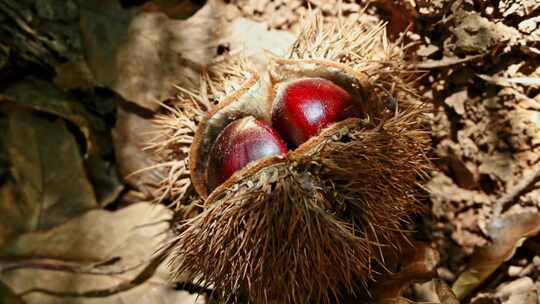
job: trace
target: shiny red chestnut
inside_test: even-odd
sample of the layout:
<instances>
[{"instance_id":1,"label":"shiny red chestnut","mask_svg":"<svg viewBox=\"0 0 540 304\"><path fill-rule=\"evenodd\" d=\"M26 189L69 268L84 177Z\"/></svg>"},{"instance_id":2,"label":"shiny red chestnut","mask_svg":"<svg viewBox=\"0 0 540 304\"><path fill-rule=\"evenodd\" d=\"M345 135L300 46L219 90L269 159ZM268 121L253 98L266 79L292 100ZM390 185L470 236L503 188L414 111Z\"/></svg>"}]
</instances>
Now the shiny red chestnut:
<instances>
[{"instance_id":1,"label":"shiny red chestnut","mask_svg":"<svg viewBox=\"0 0 540 304\"><path fill-rule=\"evenodd\" d=\"M355 112L351 95L346 90L329 80L321 78L303 78L285 84L280 92L278 93L277 100L273 107L272 116L272 122L273 126L283 137L288 144L290 148L295 148L320 132L320 130L326 127L330 124L344 119L353 116Z\"/></svg>"},{"instance_id":2,"label":"shiny red chestnut","mask_svg":"<svg viewBox=\"0 0 540 304\"><path fill-rule=\"evenodd\" d=\"M210 151L207 173L208 189L212 191L236 172L244 167L251 162L272 155L286 154L287 150L286 144L278 133L268 123L250 116L232 122L225 127L218 136Z\"/></svg>"}]
</instances>

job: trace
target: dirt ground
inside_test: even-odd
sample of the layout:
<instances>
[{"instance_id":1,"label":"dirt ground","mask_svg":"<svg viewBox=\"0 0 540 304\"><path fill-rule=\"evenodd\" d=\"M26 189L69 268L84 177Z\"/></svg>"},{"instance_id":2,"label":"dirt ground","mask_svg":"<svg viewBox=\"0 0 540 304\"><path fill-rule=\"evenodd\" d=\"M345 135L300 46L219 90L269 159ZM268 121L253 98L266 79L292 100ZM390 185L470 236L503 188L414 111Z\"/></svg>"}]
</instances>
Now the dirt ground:
<instances>
[{"instance_id":1,"label":"dirt ground","mask_svg":"<svg viewBox=\"0 0 540 304\"><path fill-rule=\"evenodd\" d=\"M154 1L4 1L0 2L0 94L0 303L211 303L207 296L211 292L190 282L168 282L166 263L149 261L157 245L165 239L170 210L155 204L157 186L168 172L146 147L156 131L152 121L163 112L159 103L177 92L175 86L197 90L205 66L228 54L245 53L260 69L265 67L264 51L283 54L303 29L303 20L310 10L320 11L326 19L348 18L387 22L387 37L404 45L408 63L419 76L417 87L423 101L434 106L429 118L433 146L432 157L436 167L425 185L427 212L414 218L412 239L432 249L436 254L435 280L407 286L402 295L411 301L443 303L506 304L540 303L540 149L540 2L536 0L401 0L344 1L308 0ZM398 298L383 303L417 303Z\"/></svg>"}]
</instances>

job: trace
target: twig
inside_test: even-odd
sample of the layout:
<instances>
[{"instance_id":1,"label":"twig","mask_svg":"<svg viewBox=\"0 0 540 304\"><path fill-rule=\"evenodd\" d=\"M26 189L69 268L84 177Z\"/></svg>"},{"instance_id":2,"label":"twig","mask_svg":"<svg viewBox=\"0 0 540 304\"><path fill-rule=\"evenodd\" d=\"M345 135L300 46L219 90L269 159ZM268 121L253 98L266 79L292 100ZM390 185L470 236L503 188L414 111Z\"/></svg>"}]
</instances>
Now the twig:
<instances>
[{"instance_id":1,"label":"twig","mask_svg":"<svg viewBox=\"0 0 540 304\"><path fill-rule=\"evenodd\" d=\"M162 252L161 254L152 260L150 262L136 277L131 280L106 289L91 290L82 292L74 292L54 291L41 288L33 288L23 292L18 296L23 296L35 292L45 293L44 294L61 297L81 297L96 298L105 297L129 290L142 284L153 276L159 266L166 258L165 252Z\"/></svg>"},{"instance_id":2,"label":"twig","mask_svg":"<svg viewBox=\"0 0 540 304\"><path fill-rule=\"evenodd\" d=\"M493 219L497 219L500 215L507 204L512 202L515 200L540 177L540 162L538 162L533 169L528 172L512 189L495 201L494 205L495 203L493 214Z\"/></svg>"},{"instance_id":3,"label":"twig","mask_svg":"<svg viewBox=\"0 0 540 304\"><path fill-rule=\"evenodd\" d=\"M131 266L124 267L114 270L107 268L100 268L111 263L103 263L87 265L83 265L75 263L69 263L58 261L40 260L38 261L28 261L4 263L0 262L0 273L8 272L26 268L37 269L43 269L55 271L60 271L79 274L100 275L117 275L122 274L140 267L146 262L144 261Z\"/></svg>"},{"instance_id":4,"label":"twig","mask_svg":"<svg viewBox=\"0 0 540 304\"><path fill-rule=\"evenodd\" d=\"M191 294L200 294L210 296L215 292L211 289L191 282L178 282L174 287L174 289L179 290L186 291L190 293Z\"/></svg>"},{"instance_id":5,"label":"twig","mask_svg":"<svg viewBox=\"0 0 540 304\"><path fill-rule=\"evenodd\" d=\"M453 57L446 57L440 60L428 60L421 62L416 65L416 68L425 69L440 68L463 63L474 60L478 58L480 58L484 56L484 54L481 54L477 55L470 55L463 58Z\"/></svg>"}]
</instances>

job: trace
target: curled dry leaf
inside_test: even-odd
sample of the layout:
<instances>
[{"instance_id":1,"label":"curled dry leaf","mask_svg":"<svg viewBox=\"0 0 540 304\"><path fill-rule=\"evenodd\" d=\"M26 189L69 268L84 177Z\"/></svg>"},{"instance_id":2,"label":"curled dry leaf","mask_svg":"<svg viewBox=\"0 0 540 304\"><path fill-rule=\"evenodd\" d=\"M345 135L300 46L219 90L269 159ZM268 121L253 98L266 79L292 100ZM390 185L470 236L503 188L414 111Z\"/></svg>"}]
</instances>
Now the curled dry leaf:
<instances>
[{"instance_id":1,"label":"curled dry leaf","mask_svg":"<svg viewBox=\"0 0 540 304\"><path fill-rule=\"evenodd\" d=\"M78 126L81 132L85 135L88 150L98 149L96 132L106 129L105 124L82 106L82 104L69 94L63 92L49 83L34 78L30 78L23 81L15 83L7 88L0 96L0 101L10 102L22 107L52 114L68 120Z\"/></svg>"},{"instance_id":2,"label":"curled dry leaf","mask_svg":"<svg viewBox=\"0 0 540 304\"><path fill-rule=\"evenodd\" d=\"M204 67L217 55L217 41L226 26L224 18L224 5L218 1L210 1L192 17L187 20L174 20L159 12L139 12L123 9L117 1L93 1L86 1L81 11L81 28L85 53L89 67L98 83L111 88L124 98L152 111L157 110L160 102L171 96L174 91L173 84L180 83L185 87L193 89L198 87L199 76Z\"/></svg>"},{"instance_id":3,"label":"curled dry leaf","mask_svg":"<svg viewBox=\"0 0 540 304\"><path fill-rule=\"evenodd\" d=\"M147 203L139 203L115 212L100 210L93 210L62 225L41 233L32 232L19 236L0 255L19 262L23 266L5 268L0 274L0 279L18 293L24 293L24 300L28 303L105 303L109 304L132 303L197 303L194 296L189 295L185 292L173 290L167 283L167 271L162 265L163 259L154 254L165 239L171 212L164 207ZM81 267L61 267L67 263ZM60 295L72 295L67 298Z\"/></svg>"},{"instance_id":4,"label":"curled dry leaf","mask_svg":"<svg viewBox=\"0 0 540 304\"><path fill-rule=\"evenodd\" d=\"M372 292L376 303L379 304L402 303L410 303L410 301L405 299L402 294L405 289L414 283L426 281L432 279L435 275L435 268L439 259L438 253L433 249L423 244L418 244L418 246L412 247L408 247L404 255L400 269L397 273L391 274L384 278L377 284Z\"/></svg>"},{"instance_id":5,"label":"curled dry leaf","mask_svg":"<svg viewBox=\"0 0 540 304\"><path fill-rule=\"evenodd\" d=\"M459 301L456 296L447 284L441 280L437 279L438 280L434 280L435 290L435 292L441 304L459 304Z\"/></svg>"},{"instance_id":6,"label":"curled dry leaf","mask_svg":"<svg viewBox=\"0 0 540 304\"><path fill-rule=\"evenodd\" d=\"M296 38L293 34L283 31L267 30L267 26L263 23L255 22L245 18L239 18L232 22L222 43L231 47L231 53L241 52L246 57L250 60L259 71L264 71L268 69L269 63L269 58L266 52L270 52L275 55L284 56L286 52L294 42Z\"/></svg>"},{"instance_id":7,"label":"curled dry leaf","mask_svg":"<svg viewBox=\"0 0 540 304\"><path fill-rule=\"evenodd\" d=\"M48 229L90 209L98 207L92 187L86 176L78 146L73 136L67 129L63 121L59 119L51 121L45 118L41 118L24 111L15 111L10 114L10 120L8 136L8 148L11 165L11 173L15 182L16 190L21 196L19 201L14 201L8 212L0 214L1 218L8 218L16 214L24 215L27 230L31 231Z\"/></svg>"},{"instance_id":8,"label":"curled dry leaf","mask_svg":"<svg viewBox=\"0 0 540 304\"><path fill-rule=\"evenodd\" d=\"M29 219L27 218L26 211L28 208L20 198L15 191L15 184L10 179L0 186L0 249L4 247L7 242L16 234L24 231L29 230Z\"/></svg>"},{"instance_id":9,"label":"curled dry leaf","mask_svg":"<svg viewBox=\"0 0 540 304\"><path fill-rule=\"evenodd\" d=\"M392 38L396 38L407 30L408 27L412 25L417 14L416 10L411 6L410 2L406 1L378 0L373 2L377 7L380 11L380 13L388 23L387 29L388 35Z\"/></svg>"},{"instance_id":10,"label":"curled dry leaf","mask_svg":"<svg viewBox=\"0 0 540 304\"><path fill-rule=\"evenodd\" d=\"M501 22L495 23L487 19L476 13L466 13L465 11L456 14L456 26L451 30L455 36L456 42L456 51L464 53L482 53L498 45L509 41L513 41L520 38L521 35L515 28L507 26Z\"/></svg>"},{"instance_id":11,"label":"curled dry leaf","mask_svg":"<svg viewBox=\"0 0 540 304\"><path fill-rule=\"evenodd\" d=\"M102 120L88 110L72 95L63 91L51 84L41 80L30 78L8 87L0 96L0 100L25 108L47 113L60 117L76 125L84 136L85 140L84 160L89 178L95 186L97 201L104 206L114 200L123 187L114 168L103 157L110 153L111 146L108 128ZM2 157L0 151L0 167Z\"/></svg>"},{"instance_id":12,"label":"curled dry leaf","mask_svg":"<svg viewBox=\"0 0 540 304\"><path fill-rule=\"evenodd\" d=\"M540 78L538 77L515 77L509 78L498 76L491 76L482 74L478 74L477 76L486 81L490 82L490 83L502 86L511 86L514 84L519 84L533 86L540 86Z\"/></svg>"},{"instance_id":13,"label":"curled dry leaf","mask_svg":"<svg viewBox=\"0 0 540 304\"><path fill-rule=\"evenodd\" d=\"M0 304L24 304L24 301L19 297L6 285L2 282L0 280Z\"/></svg>"},{"instance_id":14,"label":"curled dry leaf","mask_svg":"<svg viewBox=\"0 0 540 304\"><path fill-rule=\"evenodd\" d=\"M54 79L54 83L59 87L64 90L79 89L85 90L86 89L90 89L98 85L87 64L86 61L81 60L66 63L55 66L56 73L56 77Z\"/></svg>"},{"instance_id":15,"label":"curled dry leaf","mask_svg":"<svg viewBox=\"0 0 540 304\"><path fill-rule=\"evenodd\" d=\"M453 284L452 289L458 298L462 299L466 297L497 269L500 265L513 256L514 252L523 242L528 237L534 235L540 231L540 213L520 213L502 216L493 220L488 227L488 233L492 240L490 244L476 249L471 259L469 266L458 278Z\"/></svg>"},{"instance_id":16,"label":"curled dry leaf","mask_svg":"<svg viewBox=\"0 0 540 304\"><path fill-rule=\"evenodd\" d=\"M131 107L125 103L119 104L117 115L117 122L112 132L117 162L118 171L120 175L126 183L143 194L144 197L150 198L161 181L165 173L162 167L156 167L156 162L152 155L145 150L145 143L154 135L156 127L147 116Z\"/></svg>"},{"instance_id":17,"label":"curled dry leaf","mask_svg":"<svg viewBox=\"0 0 540 304\"><path fill-rule=\"evenodd\" d=\"M424 69L442 68L449 67L454 65L466 63L480 58L484 55L480 54L481 55L469 55L462 58L456 56L450 57L443 57L442 59L434 60L429 59L421 62L417 64L417 68Z\"/></svg>"},{"instance_id":18,"label":"curled dry leaf","mask_svg":"<svg viewBox=\"0 0 540 304\"><path fill-rule=\"evenodd\" d=\"M1 184L8 170L8 161L7 144L5 140L6 134L7 134L8 124L8 120L5 118L0 116L0 184Z\"/></svg>"},{"instance_id":19,"label":"curled dry leaf","mask_svg":"<svg viewBox=\"0 0 540 304\"><path fill-rule=\"evenodd\" d=\"M178 19L184 19L190 16L196 12L201 6L202 1L178 0L155 0L147 2L143 5L144 11L151 12L162 12L171 18Z\"/></svg>"}]
</instances>

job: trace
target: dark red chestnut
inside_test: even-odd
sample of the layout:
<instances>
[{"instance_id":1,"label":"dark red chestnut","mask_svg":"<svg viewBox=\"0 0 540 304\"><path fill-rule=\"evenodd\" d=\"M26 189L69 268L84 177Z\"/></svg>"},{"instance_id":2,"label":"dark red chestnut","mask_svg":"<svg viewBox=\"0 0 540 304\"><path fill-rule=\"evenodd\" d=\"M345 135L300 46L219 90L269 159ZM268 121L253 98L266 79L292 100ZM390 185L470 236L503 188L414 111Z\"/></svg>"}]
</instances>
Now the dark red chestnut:
<instances>
[{"instance_id":1,"label":"dark red chestnut","mask_svg":"<svg viewBox=\"0 0 540 304\"><path fill-rule=\"evenodd\" d=\"M286 144L278 133L266 122L249 116L232 122L225 127L218 136L210 151L207 175L208 187L210 192L230 177L235 172L241 169L251 162L272 155L278 155L287 153Z\"/></svg>"},{"instance_id":2,"label":"dark red chestnut","mask_svg":"<svg viewBox=\"0 0 540 304\"><path fill-rule=\"evenodd\" d=\"M306 141L313 136L317 135L320 130L333 123L354 115L355 111L353 106L352 97L346 90L329 80L321 78L305 78L285 83L282 87L281 91L278 92L277 99L273 107L272 118L273 127L280 133L288 144L290 148L295 148Z\"/></svg>"}]
</instances>

